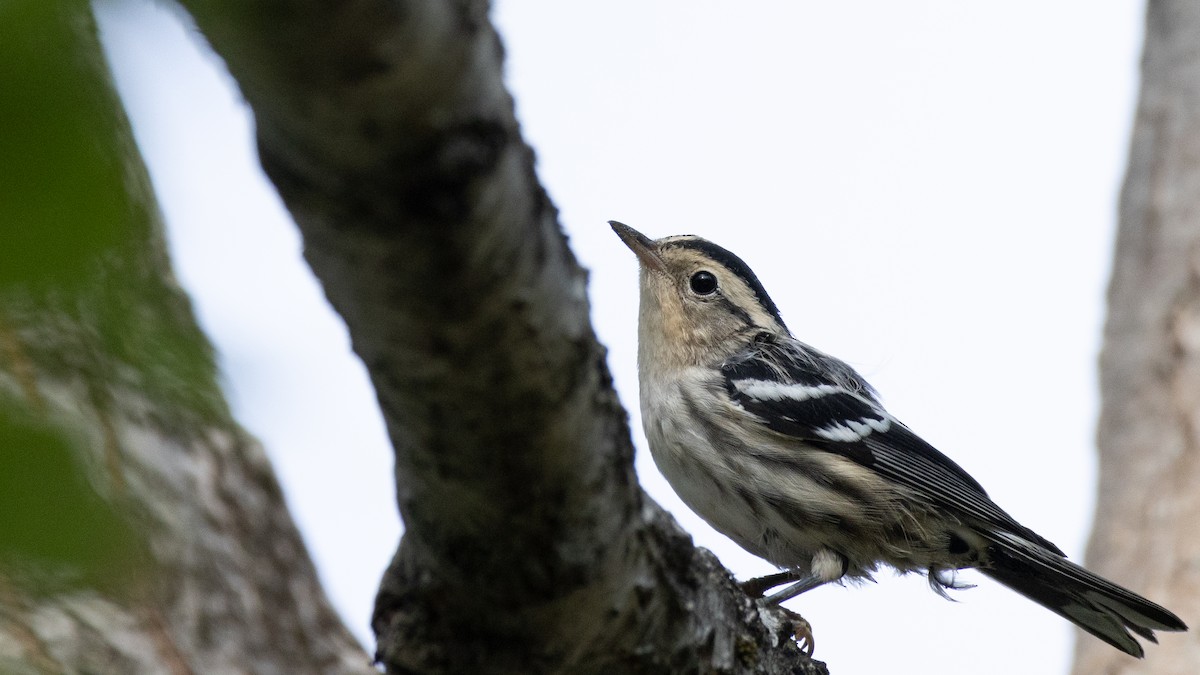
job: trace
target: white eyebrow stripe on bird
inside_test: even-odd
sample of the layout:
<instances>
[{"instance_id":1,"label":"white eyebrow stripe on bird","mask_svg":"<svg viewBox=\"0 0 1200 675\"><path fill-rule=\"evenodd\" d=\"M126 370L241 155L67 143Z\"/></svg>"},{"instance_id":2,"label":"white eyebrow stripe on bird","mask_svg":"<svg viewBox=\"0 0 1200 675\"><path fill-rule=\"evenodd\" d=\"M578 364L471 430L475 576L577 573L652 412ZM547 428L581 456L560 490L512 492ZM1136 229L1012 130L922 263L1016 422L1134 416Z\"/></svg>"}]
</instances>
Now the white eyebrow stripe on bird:
<instances>
[{"instance_id":1,"label":"white eyebrow stripe on bird","mask_svg":"<svg viewBox=\"0 0 1200 675\"><path fill-rule=\"evenodd\" d=\"M834 385L826 384L810 385L764 380L747 379L732 381L733 386L742 394L759 400L776 401L788 400L803 401L819 398L832 394L841 393L849 393L844 389Z\"/></svg>"},{"instance_id":2,"label":"white eyebrow stripe on bird","mask_svg":"<svg viewBox=\"0 0 1200 675\"><path fill-rule=\"evenodd\" d=\"M891 427L891 419L885 415L882 419L865 417L858 420L844 420L813 431L816 435L827 440L851 443L860 441L876 433L887 433Z\"/></svg>"}]
</instances>

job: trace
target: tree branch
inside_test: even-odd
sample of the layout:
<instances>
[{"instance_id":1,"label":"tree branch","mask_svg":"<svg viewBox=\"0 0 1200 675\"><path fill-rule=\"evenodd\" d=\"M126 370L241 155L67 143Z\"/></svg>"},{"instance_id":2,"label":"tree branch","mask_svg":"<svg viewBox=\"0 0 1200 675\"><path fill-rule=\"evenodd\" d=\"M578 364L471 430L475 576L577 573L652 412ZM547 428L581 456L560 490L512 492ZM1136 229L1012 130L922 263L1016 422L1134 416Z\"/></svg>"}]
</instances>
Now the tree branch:
<instances>
[{"instance_id":1,"label":"tree branch","mask_svg":"<svg viewBox=\"0 0 1200 675\"><path fill-rule=\"evenodd\" d=\"M665 670L807 672L781 612L760 613L707 552L698 551L636 483L629 432L589 320L584 277L556 223L556 211L535 178L532 153L522 140L501 76L502 49L483 2L259 2L186 0L200 27L227 63L256 115L261 160L303 232L306 256L346 325L375 386L395 451L399 506L407 534L381 588L375 620L382 659L392 672L660 671Z\"/></svg>"}]
</instances>

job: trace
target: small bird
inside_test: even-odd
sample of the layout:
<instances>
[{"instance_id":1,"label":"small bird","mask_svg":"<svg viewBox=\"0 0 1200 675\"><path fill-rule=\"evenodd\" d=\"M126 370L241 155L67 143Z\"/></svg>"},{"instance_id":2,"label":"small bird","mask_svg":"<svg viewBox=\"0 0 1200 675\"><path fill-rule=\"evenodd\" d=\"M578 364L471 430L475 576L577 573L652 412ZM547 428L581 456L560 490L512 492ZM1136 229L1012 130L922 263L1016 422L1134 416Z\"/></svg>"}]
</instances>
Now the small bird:
<instances>
[{"instance_id":1,"label":"small bird","mask_svg":"<svg viewBox=\"0 0 1200 675\"><path fill-rule=\"evenodd\" d=\"M1062 551L999 508L973 477L887 412L874 389L849 365L793 338L779 311L751 269L733 253L697 236L674 236L652 240L627 225L612 220L609 224L640 261L638 364L643 425L655 463L684 502L719 532L785 571L743 584L756 597L785 582L791 584L763 600L774 605L828 582L869 579L882 564L904 573L923 572L939 595L963 586L954 580L956 570L974 568L1063 617L1121 651L1142 658L1143 648L1130 632L1156 643L1154 631L1185 631L1187 626L1172 612L1067 560Z\"/></svg>"}]
</instances>

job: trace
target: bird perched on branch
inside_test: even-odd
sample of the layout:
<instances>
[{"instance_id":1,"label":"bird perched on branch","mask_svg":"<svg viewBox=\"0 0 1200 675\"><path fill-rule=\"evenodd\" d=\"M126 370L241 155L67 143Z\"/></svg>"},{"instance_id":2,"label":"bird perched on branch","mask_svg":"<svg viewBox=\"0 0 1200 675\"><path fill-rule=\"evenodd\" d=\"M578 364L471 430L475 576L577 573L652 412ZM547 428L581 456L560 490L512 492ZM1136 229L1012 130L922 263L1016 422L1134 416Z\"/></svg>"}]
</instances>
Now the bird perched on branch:
<instances>
[{"instance_id":1,"label":"bird perched on branch","mask_svg":"<svg viewBox=\"0 0 1200 675\"><path fill-rule=\"evenodd\" d=\"M763 600L774 605L825 583L848 579L868 579L882 565L928 575L930 585L942 595L955 586L954 571L972 567L1067 619L1116 648L1140 658L1144 649L1131 633L1154 642L1154 630L1183 631L1186 624L1168 610L1069 561L1058 547L1019 523L993 502L976 479L885 411L874 389L852 367L793 338L779 311L751 269L733 253L697 236L675 236L652 240L628 226L611 220L612 228L641 262L638 363L644 429L656 464L683 501L712 526L748 551L786 571L745 585L756 596L785 583L789 584Z\"/></svg>"}]
</instances>

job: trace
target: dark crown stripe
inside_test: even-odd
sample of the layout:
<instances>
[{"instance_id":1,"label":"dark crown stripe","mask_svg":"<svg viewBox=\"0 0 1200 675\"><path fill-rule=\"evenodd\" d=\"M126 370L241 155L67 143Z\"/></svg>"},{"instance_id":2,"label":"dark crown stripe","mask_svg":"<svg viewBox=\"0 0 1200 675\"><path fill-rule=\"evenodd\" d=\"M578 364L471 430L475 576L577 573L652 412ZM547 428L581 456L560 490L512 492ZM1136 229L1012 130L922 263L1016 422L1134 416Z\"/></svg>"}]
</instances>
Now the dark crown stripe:
<instances>
[{"instance_id":1,"label":"dark crown stripe","mask_svg":"<svg viewBox=\"0 0 1200 675\"><path fill-rule=\"evenodd\" d=\"M723 266L745 282L755 295L759 303L782 327L786 328L778 309L759 280L746 263L736 255L726 249L706 240L697 238L672 241L668 245L697 251Z\"/></svg>"}]
</instances>

